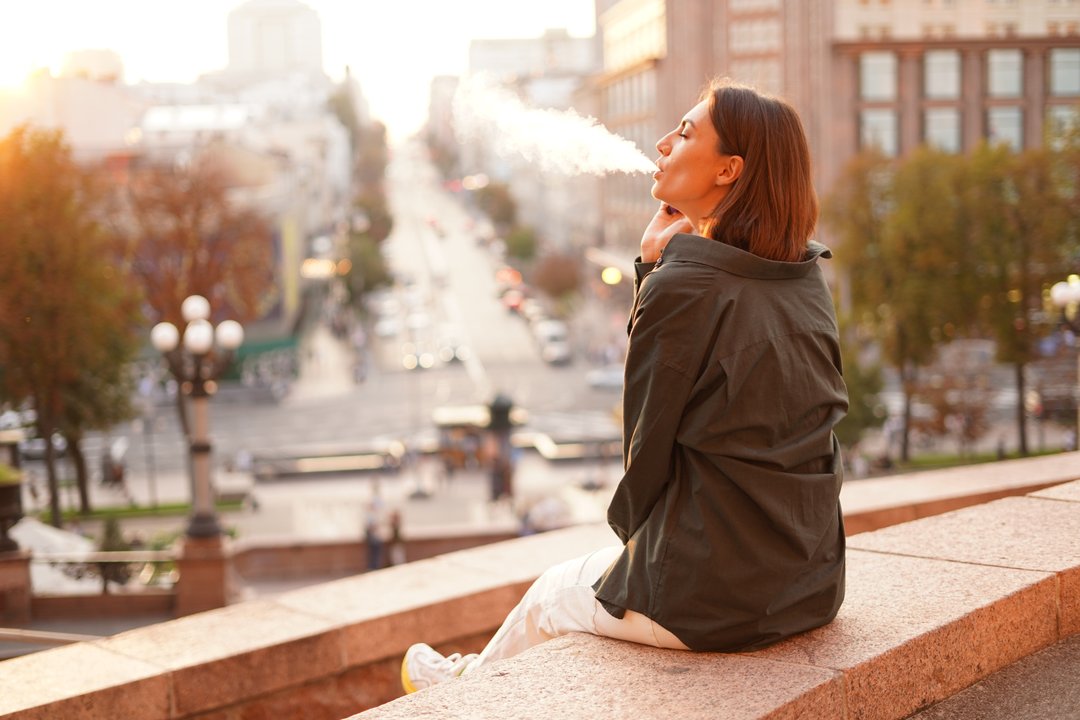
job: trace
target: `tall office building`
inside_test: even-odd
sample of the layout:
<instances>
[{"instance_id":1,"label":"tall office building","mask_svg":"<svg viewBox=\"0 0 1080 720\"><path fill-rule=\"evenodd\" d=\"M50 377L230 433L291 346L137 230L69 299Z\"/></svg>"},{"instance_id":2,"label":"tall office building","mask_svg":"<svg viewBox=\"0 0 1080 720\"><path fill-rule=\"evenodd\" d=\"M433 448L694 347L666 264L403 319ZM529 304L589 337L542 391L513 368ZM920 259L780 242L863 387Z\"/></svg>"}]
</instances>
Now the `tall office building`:
<instances>
[{"instance_id":1,"label":"tall office building","mask_svg":"<svg viewBox=\"0 0 1080 720\"><path fill-rule=\"evenodd\" d=\"M280 74L294 72L321 74L323 69L321 22L316 12L299 0L249 0L230 12L228 20L228 73L233 74L255 75Z\"/></svg>"}]
</instances>

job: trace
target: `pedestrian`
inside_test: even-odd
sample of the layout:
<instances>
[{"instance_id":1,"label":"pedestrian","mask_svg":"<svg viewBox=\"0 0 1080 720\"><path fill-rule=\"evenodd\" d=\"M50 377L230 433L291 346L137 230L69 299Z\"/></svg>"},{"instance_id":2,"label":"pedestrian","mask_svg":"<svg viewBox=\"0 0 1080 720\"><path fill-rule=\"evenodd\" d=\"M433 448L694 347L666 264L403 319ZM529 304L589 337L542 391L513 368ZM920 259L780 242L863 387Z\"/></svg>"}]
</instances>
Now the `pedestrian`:
<instances>
[{"instance_id":1,"label":"pedestrian","mask_svg":"<svg viewBox=\"0 0 1080 720\"><path fill-rule=\"evenodd\" d=\"M569 632L585 632L658 647L699 651L750 651L832 621L844 599L845 543L839 500L843 461L832 429L847 410L835 312L819 261L832 253L811 240L818 214L805 135L797 114L787 103L727 81L713 81L675 129L661 138L652 194L661 203L641 238L625 365L623 475L608 508L608 521L622 543L557 565L540 576L480 654L443 656L422 642L411 647L403 658L402 677L406 692L430 686Z\"/></svg>"},{"instance_id":2,"label":"pedestrian","mask_svg":"<svg viewBox=\"0 0 1080 720\"><path fill-rule=\"evenodd\" d=\"M390 515L389 525L390 529L389 538L389 564L392 566L403 564L407 562L405 546L402 533L402 521L401 514L398 510L394 510Z\"/></svg>"},{"instance_id":3,"label":"pedestrian","mask_svg":"<svg viewBox=\"0 0 1080 720\"><path fill-rule=\"evenodd\" d=\"M367 570L378 570L384 566L384 555L385 545L390 536L386 524L384 505L380 496L376 493L367 505L364 520L364 535L367 554Z\"/></svg>"}]
</instances>

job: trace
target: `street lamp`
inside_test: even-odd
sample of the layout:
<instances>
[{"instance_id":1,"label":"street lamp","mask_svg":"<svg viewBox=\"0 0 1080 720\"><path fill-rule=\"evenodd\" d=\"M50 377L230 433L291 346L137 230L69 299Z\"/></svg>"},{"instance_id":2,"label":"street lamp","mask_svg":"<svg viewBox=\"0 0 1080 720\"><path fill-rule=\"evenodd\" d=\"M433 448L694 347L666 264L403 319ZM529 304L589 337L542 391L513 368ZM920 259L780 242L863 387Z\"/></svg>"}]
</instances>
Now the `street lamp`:
<instances>
[{"instance_id":1,"label":"street lamp","mask_svg":"<svg viewBox=\"0 0 1080 720\"><path fill-rule=\"evenodd\" d=\"M1051 302L1061 310L1061 321L1075 334L1080 336L1080 275L1071 274L1066 281L1059 282L1052 286L1050 292ZM1080 352L1078 352L1077 377L1077 387L1073 390L1077 406L1077 416L1076 441L1073 448L1080 449Z\"/></svg>"},{"instance_id":2,"label":"street lamp","mask_svg":"<svg viewBox=\"0 0 1080 720\"><path fill-rule=\"evenodd\" d=\"M168 322L157 323L151 330L151 343L166 358L170 370L180 385L181 391L190 396L192 413L189 434L192 474L193 510L187 531L189 537L213 538L221 535L222 530L217 518L211 490L210 471L211 447L208 428L208 398L217 390L217 380L230 363L233 353L242 344L244 332L242 326L234 320L225 320L215 327L209 322L210 304L203 296L193 295L182 302L181 312L186 324L182 337L177 327ZM215 341L221 352L214 352Z\"/></svg>"}]
</instances>

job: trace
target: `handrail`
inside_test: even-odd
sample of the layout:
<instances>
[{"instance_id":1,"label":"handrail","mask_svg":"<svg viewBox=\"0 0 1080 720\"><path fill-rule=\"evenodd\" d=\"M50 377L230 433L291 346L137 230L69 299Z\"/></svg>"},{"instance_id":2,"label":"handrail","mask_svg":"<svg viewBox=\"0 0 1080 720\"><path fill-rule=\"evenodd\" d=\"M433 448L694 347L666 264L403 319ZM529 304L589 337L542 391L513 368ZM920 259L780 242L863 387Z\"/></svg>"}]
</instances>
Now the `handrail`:
<instances>
[{"instance_id":1,"label":"handrail","mask_svg":"<svg viewBox=\"0 0 1080 720\"><path fill-rule=\"evenodd\" d=\"M0 627L0 642L18 642L31 644L62 645L100 639L100 636L82 634L47 631L41 631Z\"/></svg>"},{"instance_id":2,"label":"handrail","mask_svg":"<svg viewBox=\"0 0 1080 720\"><path fill-rule=\"evenodd\" d=\"M111 562L124 563L151 562L168 562L178 560L178 555L171 551L152 551L131 550L127 551L88 551L84 553L73 552L59 553L32 553L31 562L42 562L53 563L57 562L74 563L107 563Z\"/></svg>"}]
</instances>

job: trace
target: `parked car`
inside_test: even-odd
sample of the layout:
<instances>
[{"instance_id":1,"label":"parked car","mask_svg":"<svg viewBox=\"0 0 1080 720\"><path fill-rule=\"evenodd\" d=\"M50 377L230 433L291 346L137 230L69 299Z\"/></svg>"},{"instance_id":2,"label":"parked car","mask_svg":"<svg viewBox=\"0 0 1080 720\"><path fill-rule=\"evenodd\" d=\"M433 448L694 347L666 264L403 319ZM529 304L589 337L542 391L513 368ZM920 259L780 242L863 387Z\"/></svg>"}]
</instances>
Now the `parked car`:
<instances>
[{"instance_id":1,"label":"parked car","mask_svg":"<svg viewBox=\"0 0 1080 720\"><path fill-rule=\"evenodd\" d=\"M568 326L563 321L552 319L539 321L534 327L534 334L538 341L543 345L553 342L567 342L569 334Z\"/></svg>"},{"instance_id":2,"label":"parked car","mask_svg":"<svg viewBox=\"0 0 1080 720\"><path fill-rule=\"evenodd\" d=\"M624 376L624 368L622 364L610 364L589 371L586 375L586 381L590 387L598 389L607 389L614 390L623 388Z\"/></svg>"},{"instance_id":3,"label":"parked car","mask_svg":"<svg viewBox=\"0 0 1080 720\"><path fill-rule=\"evenodd\" d=\"M541 357L547 363L553 365L564 365L569 364L572 360L572 352L570 344L564 340L553 340L543 344L541 351Z\"/></svg>"},{"instance_id":4,"label":"parked car","mask_svg":"<svg viewBox=\"0 0 1080 720\"><path fill-rule=\"evenodd\" d=\"M39 460L44 458L46 450L45 440L40 437L35 437L23 440L18 443L18 449L22 458L30 460ZM65 438L57 432L52 435L52 443L55 457L62 457L66 454L67 446L67 442Z\"/></svg>"}]
</instances>

